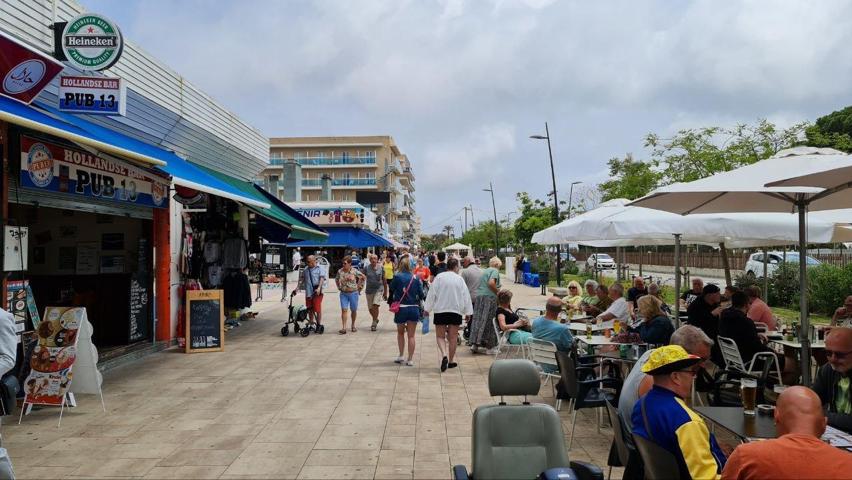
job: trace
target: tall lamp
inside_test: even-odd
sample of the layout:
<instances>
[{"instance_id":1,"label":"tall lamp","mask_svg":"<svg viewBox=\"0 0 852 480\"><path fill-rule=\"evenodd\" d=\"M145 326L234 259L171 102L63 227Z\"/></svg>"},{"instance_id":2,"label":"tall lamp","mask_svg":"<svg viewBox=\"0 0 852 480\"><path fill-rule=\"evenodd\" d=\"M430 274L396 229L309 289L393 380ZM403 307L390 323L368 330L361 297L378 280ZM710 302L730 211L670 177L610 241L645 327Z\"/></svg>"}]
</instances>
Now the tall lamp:
<instances>
[{"instance_id":1,"label":"tall lamp","mask_svg":"<svg viewBox=\"0 0 852 480\"><path fill-rule=\"evenodd\" d=\"M555 175L549 130L547 122L545 122L545 127L546 133L544 136L540 135L531 135L530 138L540 140L546 140L547 142L549 156L553 190L554 214L554 224L559 224L559 210ZM561 277L561 246L558 242L556 245L556 266L557 286L561 287L562 278Z\"/></svg>"}]
</instances>

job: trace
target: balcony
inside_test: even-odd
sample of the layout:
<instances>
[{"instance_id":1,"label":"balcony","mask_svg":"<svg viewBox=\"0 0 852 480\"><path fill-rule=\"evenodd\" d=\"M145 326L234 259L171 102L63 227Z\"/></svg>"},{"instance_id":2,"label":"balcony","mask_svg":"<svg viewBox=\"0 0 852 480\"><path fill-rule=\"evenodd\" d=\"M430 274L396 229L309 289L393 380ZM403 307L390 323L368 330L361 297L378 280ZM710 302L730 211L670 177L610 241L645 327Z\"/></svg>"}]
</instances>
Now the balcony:
<instances>
[{"instance_id":1,"label":"balcony","mask_svg":"<svg viewBox=\"0 0 852 480\"><path fill-rule=\"evenodd\" d=\"M402 168L401 164L398 160L394 159L386 165L385 173L389 173L402 174Z\"/></svg>"},{"instance_id":2,"label":"balcony","mask_svg":"<svg viewBox=\"0 0 852 480\"><path fill-rule=\"evenodd\" d=\"M404 167L402 173L406 176L412 181L414 180L414 175L413 171L411 167Z\"/></svg>"},{"instance_id":3,"label":"balcony","mask_svg":"<svg viewBox=\"0 0 852 480\"><path fill-rule=\"evenodd\" d=\"M350 167L376 167L376 156L358 156L348 155L344 156L323 157L303 157L296 160L304 168ZM275 166L282 166L288 159L275 158L270 158L270 165Z\"/></svg>"},{"instance_id":4,"label":"balcony","mask_svg":"<svg viewBox=\"0 0 852 480\"><path fill-rule=\"evenodd\" d=\"M345 179L332 179L331 182L332 188L356 188L360 187L375 188L376 184L376 178L351 178ZM302 179L302 187L311 189L314 188L318 189L322 187L322 179Z\"/></svg>"}]
</instances>

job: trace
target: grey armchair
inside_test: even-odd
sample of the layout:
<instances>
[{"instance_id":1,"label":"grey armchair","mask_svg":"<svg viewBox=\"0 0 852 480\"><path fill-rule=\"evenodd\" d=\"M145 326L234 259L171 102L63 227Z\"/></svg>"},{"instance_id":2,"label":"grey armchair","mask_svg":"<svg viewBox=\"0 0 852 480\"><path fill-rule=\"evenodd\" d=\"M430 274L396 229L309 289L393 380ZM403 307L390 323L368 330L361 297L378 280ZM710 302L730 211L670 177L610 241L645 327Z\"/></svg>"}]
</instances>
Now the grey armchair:
<instances>
[{"instance_id":1,"label":"grey armchair","mask_svg":"<svg viewBox=\"0 0 852 480\"><path fill-rule=\"evenodd\" d=\"M526 396L538 394L540 387L539 372L531 361L518 359L496 360L489 370L489 389L492 396L501 396L499 404L479 406L474 412L472 422L472 471L468 472L464 465L456 465L453 469L453 477L458 480L467 479L534 479L547 470L569 466L579 480L603 480L603 474L600 468L592 464L581 462L569 462L560 417L550 405L528 403ZM506 405L503 396L525 396L522 405Z\"/></svg>"}]
</instances>

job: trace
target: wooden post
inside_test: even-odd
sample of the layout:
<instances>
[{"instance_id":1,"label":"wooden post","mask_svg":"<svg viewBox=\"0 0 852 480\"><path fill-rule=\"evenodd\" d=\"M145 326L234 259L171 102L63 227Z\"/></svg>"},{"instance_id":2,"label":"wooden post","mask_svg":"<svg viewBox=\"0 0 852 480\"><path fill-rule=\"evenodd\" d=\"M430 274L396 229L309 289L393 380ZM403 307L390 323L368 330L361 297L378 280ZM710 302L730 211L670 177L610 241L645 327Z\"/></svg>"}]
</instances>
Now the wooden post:
<instances>
[{"instance_id":1,"label":"wooden post","mask_svg":"<svg viewBox=\"0 0 852 480\"><path fill-rule=\"evenodd\" d=\"M156 325L155 340L167 342L171 340L171 326L170 317L171 309L170 294L171 290L170 279L171 262L170 241L170 207L164 209L154 208L152 225L153 235L153 244L155 255L154 269L155 273L156 287L154 294L154 299L156 311Z\"/></svg>"},{"instance_id":2,"label":"wooden post","mask_svg":"<svg viewBox=\"0 0 852 480\"><path fill-rule=\"evenodd\" d=\"M9 192L9 145L8 124L0 120L0 145L2 145L2 150L0 150L0 157L2 157L2 171L0 171L0 176L2 176L2 181L0 197L0 209L2 216L2 224L4 228L9 222L8 218L9 214L8 202ZM0 298L7 299L7 278L4 274L0 286ZM0 240L0 248L6 248L2 244L2 240ZM3 308L7 307L4 303Z\"/></svg>"},{"instance_id":3,"label":"wooden post","mask_svg":"<svg viewBox=\"0 0 852 480\"><path fill-rule=\"evenodd\" d=\"M723 266L725 275L726 285L732 285L732 282L730 268L727 250L724 241L719 244Z\"/></svg>"}]
</instances>

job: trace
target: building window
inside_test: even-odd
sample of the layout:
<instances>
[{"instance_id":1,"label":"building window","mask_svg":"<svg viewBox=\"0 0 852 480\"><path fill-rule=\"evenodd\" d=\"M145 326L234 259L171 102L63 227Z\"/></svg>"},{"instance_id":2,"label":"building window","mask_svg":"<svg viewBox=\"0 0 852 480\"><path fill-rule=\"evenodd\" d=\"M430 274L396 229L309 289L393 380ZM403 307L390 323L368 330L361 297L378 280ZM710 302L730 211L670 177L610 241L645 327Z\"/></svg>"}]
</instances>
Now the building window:
<instances>
[{"instance_id":1,"label":"building window","mask_svg":"<svg viewBox=\"0 0 852 480\"><path fill-rule=\"evenodd\" d=\"M344 160L348 160L350 156L350 153L348 152L342 152L341 154L341 158Z\"/></svg>"}]
</instances>

